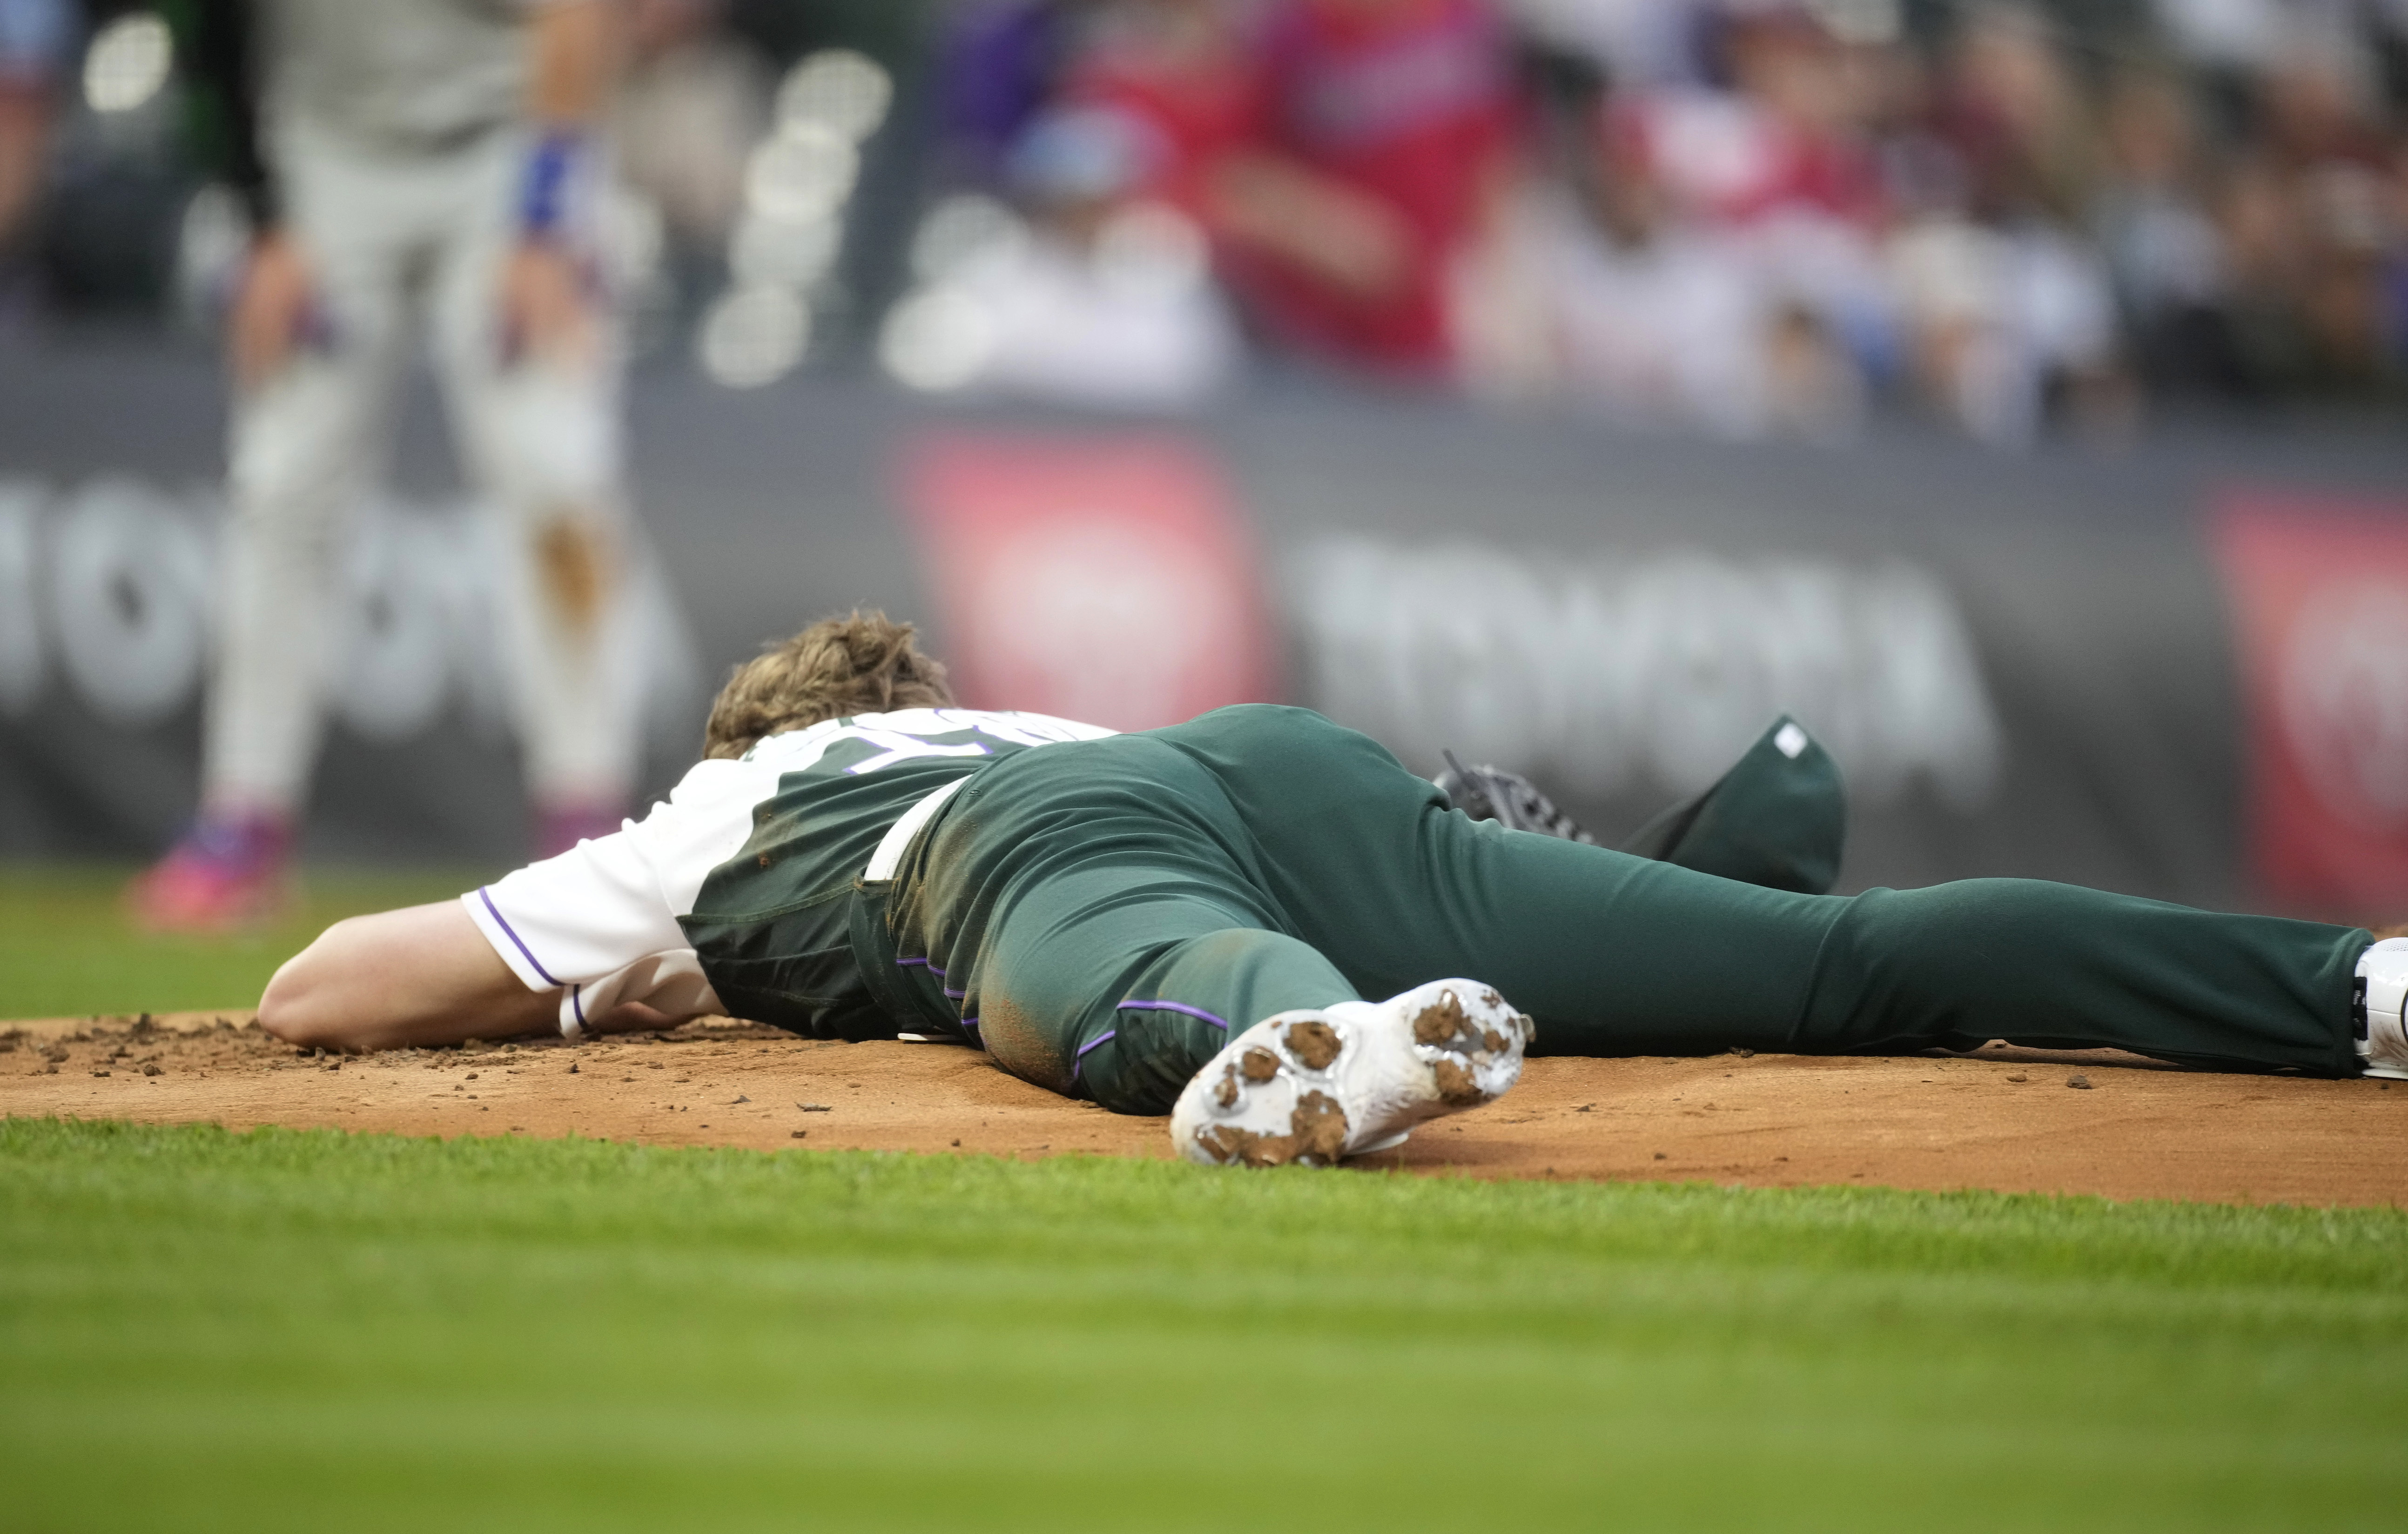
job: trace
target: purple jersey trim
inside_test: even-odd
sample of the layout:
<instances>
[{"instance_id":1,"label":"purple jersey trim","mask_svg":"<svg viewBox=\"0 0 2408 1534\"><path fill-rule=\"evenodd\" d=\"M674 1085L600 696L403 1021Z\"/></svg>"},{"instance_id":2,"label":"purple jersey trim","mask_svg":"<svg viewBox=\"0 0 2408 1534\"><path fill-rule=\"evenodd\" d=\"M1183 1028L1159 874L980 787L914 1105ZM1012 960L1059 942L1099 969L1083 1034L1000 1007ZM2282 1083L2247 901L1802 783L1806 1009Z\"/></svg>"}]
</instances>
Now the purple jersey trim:
<instances>
[{"instance_id":1,"label":"purple jersey trim","mask_svg":"<svg viewBox=\"0 0 2408 1534\"><path fill-rule=\"evenodd\" d=\"M530 964L548 984L558 988L566 983L552 976L499 911L491 899L488 888L480 887L478 893L484 905L498 925Z\"/></svg>"},{"instance_id":2,"label":"purple jersey trim","mask_svg":"<svg viewBox=\"0 0 2408 1534\"><path fill-rule=\"evenodd\" d=\"M1226 1032L1229 1027L1227 1021L1198 1008L1171 1001L1158 1000L1130 1000L1118 1004L1115 1010L1154 1010L1173 1011L1197 1018Z\"/></svg>"},{"instance_id":3,"label":"purple jersey trim","mask_svg":"<svg viewBox=\"0 0 2408 1534\"><path fill-rule=\"evenodd\" d=\"M1116 1037L1116 1030L1111 1030L1083 1045L1077 1051L1071 1079L1074 1082L1078 1080L1083 1062L1084 1055L1101 1045Z\"/></svg>"},{"instance_id":4,"label":"purple jersey trim","mask_svg":"<svg viewBox=\"0 0 2408 1534\"><path fill-rule=\"evenodd\" d=\"M570 986L572 1011L581 1031L586 1027L586 1019L581 1008L581 984Z\"/></svg>"}]
</instances>

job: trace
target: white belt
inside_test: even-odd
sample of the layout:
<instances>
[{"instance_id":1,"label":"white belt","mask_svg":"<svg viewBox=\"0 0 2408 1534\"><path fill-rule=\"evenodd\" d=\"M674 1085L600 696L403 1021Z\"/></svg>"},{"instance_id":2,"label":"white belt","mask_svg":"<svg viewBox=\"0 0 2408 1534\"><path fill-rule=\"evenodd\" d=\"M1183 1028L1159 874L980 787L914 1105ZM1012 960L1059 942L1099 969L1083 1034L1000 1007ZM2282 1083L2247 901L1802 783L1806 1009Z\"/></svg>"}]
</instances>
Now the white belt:
<instances>
[{"instance_id":1,"label":"white belt","mask_svg":"<svg viewBox=\"0 0 2408 1534\"><path fill-rule=\"evenodd\" d=\"M918 800L898 818L882 838L863 873L866 881L892 880L913 837L923 828L948 798L970 780L968 774L950 781Z\"/></svg>"}]
</instances>

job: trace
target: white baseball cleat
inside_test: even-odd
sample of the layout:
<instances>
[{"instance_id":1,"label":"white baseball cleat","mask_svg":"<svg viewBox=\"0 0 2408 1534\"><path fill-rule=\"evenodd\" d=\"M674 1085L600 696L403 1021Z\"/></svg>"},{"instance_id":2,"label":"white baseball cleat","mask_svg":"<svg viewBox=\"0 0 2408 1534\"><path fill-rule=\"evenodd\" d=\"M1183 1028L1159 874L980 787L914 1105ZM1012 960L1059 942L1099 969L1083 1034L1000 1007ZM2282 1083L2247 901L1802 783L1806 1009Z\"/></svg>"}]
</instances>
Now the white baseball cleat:
<instances>
[{"instance_id":1,"label":"white baseball cleat","mask_svg":"<svg viewBox=\"0 0 2408 1534\"><path fill-rule=\"evenodd\" d=\"M2408 1080L2408 937L2378 940L2362 954L2358 964L2353 1012L2357 1049L2364 1076Z\"/></svg>"},{"instance_id":2,"label":"white baseball cleat","mask_svg":"<svg viewBox=\"0 0 2408 1534\"><path fill-rule=\"evenodd\" d=\"M1181 1154L1201 1165L1323 1165L1401 1142L1418 1122L1495 1100L1517 1081L1535 1025L1484 983L1457 979L1432 982L1381 1003L1355 1001L1276 1014L1234 1038L1185 1087L1172 1113L1171 1135Z\"/></svg>"}]
</instances>

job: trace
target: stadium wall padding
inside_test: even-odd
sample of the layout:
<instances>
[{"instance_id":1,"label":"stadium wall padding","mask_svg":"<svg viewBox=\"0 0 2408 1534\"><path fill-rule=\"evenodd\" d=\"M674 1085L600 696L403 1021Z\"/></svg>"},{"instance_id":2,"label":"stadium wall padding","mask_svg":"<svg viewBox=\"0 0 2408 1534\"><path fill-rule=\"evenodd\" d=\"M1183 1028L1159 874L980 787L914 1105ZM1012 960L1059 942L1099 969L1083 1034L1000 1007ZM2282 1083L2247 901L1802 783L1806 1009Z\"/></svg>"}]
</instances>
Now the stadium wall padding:
<instances>
[{"instance_id":1,"label":"stadium wall padding","mask_svg":"<svg viewBox=\"0 0 2408 1534\"><path fill-rule=\"evenodd\" d=\"M1274 374L1200 421L1164 423L917 399L867 380L810 376L747 394L718 389L665 362L631 380L635 487L652 537L649 778L660 788L686 765L708 693L730 665L810 617L864 604L953 627L902 503L912 463L961 437L1068 446L1168 440L1218 475L1258 557L1276 652L1265 689L1370 731L1425 772L1441 751L1529 771L1611 841L1698 782L1785 708L1823 737L1851 777L1853 829L1843 889L1982 875L2043 876L2219 907L2331 905L2313 888L2268 892L2252 871L2248 706L2211 513L2240 485L2276 495L2383 496L2408 483L2408 448L2382 430L2212 423L2162 426L2139 443L2005 455L1898 424L1849 447L1742 446L1621 432L1570 414L1515 413ZM217 364L195 347L127 340L0 351L0 857L141 857L157 850L191 812L223 408ZM373 619L347 656L304 845L317 858L513 862L525 833L503 700L477 637L490 618L475 530L427 390L416 391L388 495L362 513L363 544L348 571ZM2339 901L2357 908L2393 898L2363 887Z\"/></svg>"}]
</instances>

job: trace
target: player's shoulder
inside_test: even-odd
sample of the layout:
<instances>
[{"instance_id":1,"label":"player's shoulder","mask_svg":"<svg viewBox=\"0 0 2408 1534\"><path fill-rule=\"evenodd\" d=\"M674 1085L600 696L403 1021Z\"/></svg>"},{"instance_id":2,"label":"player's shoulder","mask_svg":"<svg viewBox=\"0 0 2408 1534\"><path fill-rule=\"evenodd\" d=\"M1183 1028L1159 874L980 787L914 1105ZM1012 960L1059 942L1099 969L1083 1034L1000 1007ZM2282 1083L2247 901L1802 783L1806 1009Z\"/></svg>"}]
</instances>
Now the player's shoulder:
<instances>
[{"instance_id":1,"label":"player's shoulder","mask_svg":"<svg viewBox=\"0 0 2408 1534\"><path fill-rule=\"evenodd\" d=\"M716 798L731 793L754 792L764 782L816 764L833 749L852 740L891 751L903 742L981 742L1008 749L1106 738L1119 732L1101 726L1029 711L922 708L839 717L763 738L738 758L707 759L690 768L672 794L671 802Z\"/></svg>"},{"instance_id":2,"label":"player's shoulder","mask_svg":"<svg viewBox=\"0 0 2408 1534\"><path fill-rule=\"evenodd\" d=\"M1025 710L983 710L947 707L923 708L855 716L837 723L864 730L876 730L930 738L976 733L993 739L1025 744L1047 743L1102 738L1119 733L1106 727Z\"/></svg>"},{"instance_id":3,"label":"player's shoulder","mask_svg":"<svg viewBox=\"0 0 2408 1534\"><path fill-rule=\"evenodd\" d=\"M1103 738L1119 733L1106 727L1029 711L972 710L949 707L913 709L845 716L762 738L740 759L749 763L778 763L789 767L817 758L842 740L890 741L896 738L931 741L959 741L981 738L998 744L1026 746Z\"/></svg>"}]
</instances>

